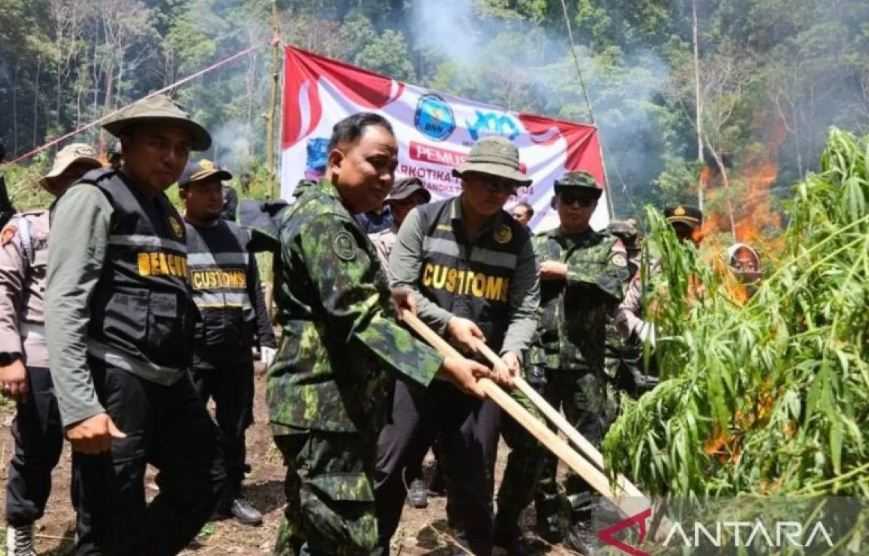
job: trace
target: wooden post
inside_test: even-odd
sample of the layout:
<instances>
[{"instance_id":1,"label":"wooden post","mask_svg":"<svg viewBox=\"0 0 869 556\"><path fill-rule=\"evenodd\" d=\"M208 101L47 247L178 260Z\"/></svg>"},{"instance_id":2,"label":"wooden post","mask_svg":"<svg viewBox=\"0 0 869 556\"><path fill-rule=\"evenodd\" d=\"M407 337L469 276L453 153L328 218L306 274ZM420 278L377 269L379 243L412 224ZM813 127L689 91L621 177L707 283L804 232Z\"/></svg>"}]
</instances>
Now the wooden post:
<instances>
[{"instance_id":1,"label":"wooden post","mask_svg":"<svg viewBox=\"0 0 869 556\"><path fill-rule=\"evenodd\" d=\"M267 117L267 139L266 143L267 157L267 168L274 185L278 183L276 175L275 154L275 121L277 117L277 110L278 94L280 71L280 45L278 20L277 1L272 0L272 28L273 32L272 47L272 80L270 96L269 113ZM279 185L276 192L273 184L273 189L271 193L272 198L279 198Z\"/></svg>"}]
</instances>

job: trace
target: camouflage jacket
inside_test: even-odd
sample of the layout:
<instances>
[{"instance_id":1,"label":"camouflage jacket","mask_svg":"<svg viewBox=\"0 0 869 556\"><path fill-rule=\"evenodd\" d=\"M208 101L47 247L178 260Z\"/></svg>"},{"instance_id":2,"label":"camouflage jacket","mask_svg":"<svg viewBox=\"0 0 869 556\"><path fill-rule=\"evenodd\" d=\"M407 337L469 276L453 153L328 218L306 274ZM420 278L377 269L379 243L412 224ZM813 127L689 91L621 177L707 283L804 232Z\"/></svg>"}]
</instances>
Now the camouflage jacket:
<instances>
[{"instance_id":1,"label":"camouflage jacket","mask_svg":"<svg viewBox=\"0 0 869 556\"><path fill-rule=\"evenodd\" d=\"M427 386L441 366L442 358L396 323L386 279L372 244L343 205L333 185L325 179L315 186L307 188L297 201L283 212L280 227L282 278L276 298L282 334L276 359L268 372L267 398L274 432L279 435L286 427L345 432L376 430L380 428L395 376L400 375Z\"/></svg>"},{"instance_id":2,"label":"camouflage jacket","mask_svg":"<svg viewBox=\"0 0 869 556\"><path fill-rule=\"evenodd\" d=\"M556 229L535 235L533 243L538 265L546 261L558 261L566 264L568 269L566 280L541 280L540 326L529 359L532 364L553 369L580 370L603 370L605 348L605 327L608 316L623 296L623 285L628 276L626 252L620 240L611 235L591 230L579 235L565 235Z\"/></svg>"}]
</instances>

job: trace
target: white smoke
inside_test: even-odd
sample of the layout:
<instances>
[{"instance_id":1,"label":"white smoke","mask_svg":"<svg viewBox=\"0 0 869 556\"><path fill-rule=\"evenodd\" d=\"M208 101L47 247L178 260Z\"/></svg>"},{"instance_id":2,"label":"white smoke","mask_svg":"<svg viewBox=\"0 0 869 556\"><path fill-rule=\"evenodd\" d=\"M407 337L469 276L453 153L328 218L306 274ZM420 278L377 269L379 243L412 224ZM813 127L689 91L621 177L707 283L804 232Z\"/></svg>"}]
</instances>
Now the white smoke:
<instances>
[{"instance_id":1,"label":"white smoke","mask_svg":"<svg viewBox=\"0 0 869 556\"><path fill-rule=\"evenodd\" d=\"M253 161L253 128L244 121L232 120L220 126L212 135L212 156L215 162L237 176L249 169Z\"/></svg>"},{"instance_id":2,"label":"white smoke","mask_svg":"<svg viewBox=\"0 0 869 556\"><path fill-rule=\"evenodd\" d=\"M459 63L471 63L476 59L480 44L479 29L475 28L473 4L472 0L443 0L436 2L429 0L417 0L413 3L411 15L412 40L417 46L442 55Z\"/></svg>"}]
</instances>

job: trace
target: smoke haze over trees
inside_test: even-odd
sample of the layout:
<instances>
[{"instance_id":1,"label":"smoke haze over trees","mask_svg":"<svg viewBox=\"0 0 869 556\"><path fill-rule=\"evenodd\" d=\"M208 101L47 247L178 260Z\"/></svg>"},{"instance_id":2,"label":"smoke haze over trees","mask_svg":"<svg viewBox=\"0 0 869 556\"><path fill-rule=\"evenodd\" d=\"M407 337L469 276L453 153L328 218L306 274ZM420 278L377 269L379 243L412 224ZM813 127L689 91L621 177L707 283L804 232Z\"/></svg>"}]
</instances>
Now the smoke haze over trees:
<instances>
[{"instance_id":1,"label":"smoke haze over trees","mask_svg":"<svg viewBox=\"0 0 869 556\"><path fill-rule=\"evenodd\" d=\"M702 166L708 166L709 186L727 184L734 204L751 187L744 171L762 157L776 162L771 189L786 195L789 186L815 167L828 128L832 124L864 134L869 126L869 3L863 0L697 0L699 76L695 75L692 36L692 0L566 0L579 62L602 136L616 214L637 215L645 202L696 201ZM264 162L271 65L272 1L263 0L0 0L0 137L13 157L254 44L265 47L178 89L176 98L216 135L214 151L207 153L237 172L258 170ZM561 0L281 0L277 3L282 41L412 82L516 110L581 121L590 119L570 51ZM702 109L703 162L698 161L695 89L699 85ZM94 130L77 138L95 142L110 140Z\"/></svg>"}]
</instances>

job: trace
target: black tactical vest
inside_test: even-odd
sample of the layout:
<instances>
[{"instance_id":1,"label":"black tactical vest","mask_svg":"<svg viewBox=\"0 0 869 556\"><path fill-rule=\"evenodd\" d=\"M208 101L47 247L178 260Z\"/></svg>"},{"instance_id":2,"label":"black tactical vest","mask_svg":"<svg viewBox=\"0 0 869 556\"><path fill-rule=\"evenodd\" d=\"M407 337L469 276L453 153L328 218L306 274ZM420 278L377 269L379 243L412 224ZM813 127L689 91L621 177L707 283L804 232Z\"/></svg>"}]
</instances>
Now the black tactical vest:
<instances>
[{"instance_id":1,"label":"black tactical vest","mask_svg":"<svg viewBox=\"0 0 869 556\"><path fill-rule=\"evenodd\" d=\"M496 352L500 350L510 319L510 287L522 247L529 240L527 229L502 210L491 229L486 229L473 245L465 239L461 220L452 221L460 212L460 197L417 207L424 232L421 272L418 283L419 290L427 297L456 316L474 321L484 333L487 342Z\"/></svg>"},{"instance_id":2,"label":"black tactical vest","mask_svg":"<svg viewBox=\"0 0 869 556\"><path fill-rule=\"evenodd\" d=\"M210 359L216 354L249 350L253 342L256 316L250 290L255 285L248 282L249 255L247 248L249 235L235 223L220 219L214 226L198 227L187 222L188 266L194 301L201 316L195 327L195 350L197 359Z\"/></svg>"},{"instance_id":3,"label":"black tactical vest","mask_svg":"<svg viewBox=\"0 0 869 556\"><path fill-rule=\"evenodd\" d=\"M91 313L88 353L112 366L123 368L147 380L168 385L178 380L189 365L192 334L192 306L189 287L184 222L163 194L149 198L127 183L128 178L112 169L91 171L79 182L93 185L102 191L113 207L110 235L101 275L90 304Z\"/></svg>"}]
</instances>

